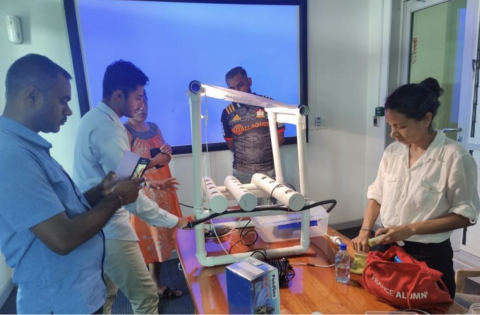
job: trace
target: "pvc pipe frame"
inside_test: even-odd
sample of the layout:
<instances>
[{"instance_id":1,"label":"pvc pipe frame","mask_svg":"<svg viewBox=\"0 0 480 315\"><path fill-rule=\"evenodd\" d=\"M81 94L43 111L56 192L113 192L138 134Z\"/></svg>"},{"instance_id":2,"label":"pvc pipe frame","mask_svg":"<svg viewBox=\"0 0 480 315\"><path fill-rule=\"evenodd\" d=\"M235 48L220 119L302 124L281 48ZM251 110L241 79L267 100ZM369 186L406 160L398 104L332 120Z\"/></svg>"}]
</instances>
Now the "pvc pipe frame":
<instances>
[{"instance_id":1,"label":"pvc pipe frame","mask_svg":"<svg viewBox=\"0 0 480 315\"><path fill-rule=\"evenodd\" d=\"M284 122L296 125L299 169L300 188L300 192L303 196L307 197L305 152L306 154L306 123L305 118L299 110L293 110L291 106L279 107L264 107L268 114L269 124L276 177L276 181L280 183L284 182L283 174L282 170L277 130L277 122ZM212 212L203 210L203 194L202 175L201 118L201 96L204 92L206 88L202 87L198 90L193 92L189 90L187 93L189 98L191 118L192 144L193 173L194 195L194 211L196 219L208 216ZM227 255L215 256L208 256L205 247L205 241L204 224L202 223L195 226L196 250L196 256L199 262L203 266L214 266L218 265L229 264L252 255L253 251ZM268 258L275 258L302 254L306 252L310 244L310 236L309 232L310 222L310 210L302 211L301 218L301 236L299 245L281 248L265 250ZM222 217L247 217L280 214L285 214L284 211L270 211L261 212L250 212L234 214L225 213ZM243 223L233 223L240 226Z\"/></svg>"},{"instance_id":2,"label":"pvc pipe frame","mask_svg":"<svg viewBox=\"0 0 480 315\"><path fill-rule=\"evenodd\" d=\"M206 200L209 206L210 211L217 213L224 213L228 207L228 200L235 200L243 211L250 211L258 206L258 198L264 198L273 197L293 211L299 211L305 206L306 202L303 195L284 185L279 186L280 184L265 174L257 173L253 175L251 184L242 184L234 176L227 176L225 180L225 186L216 186L212 179L206 176L203 177L202 184L203 191L206 195Z\"/></svg>"}]
</instances>

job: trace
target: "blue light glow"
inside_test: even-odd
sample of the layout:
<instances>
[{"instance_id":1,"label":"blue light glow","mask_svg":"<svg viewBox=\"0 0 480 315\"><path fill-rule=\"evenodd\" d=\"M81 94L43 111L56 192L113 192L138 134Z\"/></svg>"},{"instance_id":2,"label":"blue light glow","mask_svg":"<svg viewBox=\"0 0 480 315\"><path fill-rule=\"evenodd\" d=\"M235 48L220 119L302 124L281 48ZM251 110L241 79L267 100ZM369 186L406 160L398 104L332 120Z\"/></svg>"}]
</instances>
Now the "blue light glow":
<instances>
[{"instance_id":1,"label":"blue light glow","mask_svg":"<svg viewBox=\"0 0 480 315\"><path fill-rule=\"evenodd\" d=\"M192 79L206 84L226 86L224 76L232 67L243 66L253 81L252 91L289 104L299 104L299 64L298 7L293 5L243 5L157 2L151 1L117 1L79 0L78 5L87 79L90 93L91 106L96 106L101 99L103 74L107 66L114 61L120 59L131 61L144 71L150 79L150 84L146 87L149 99L149 120L158 124L167 142L174 146L191 145L190 114L186 92ZM229 103L208 98L203 104L202 113L208 105L208 133L203 142L215 143L224 142L220 121L222 111ZM286 137L295 135L295 126L287 125Z\"/></svg>"}]
</instances>

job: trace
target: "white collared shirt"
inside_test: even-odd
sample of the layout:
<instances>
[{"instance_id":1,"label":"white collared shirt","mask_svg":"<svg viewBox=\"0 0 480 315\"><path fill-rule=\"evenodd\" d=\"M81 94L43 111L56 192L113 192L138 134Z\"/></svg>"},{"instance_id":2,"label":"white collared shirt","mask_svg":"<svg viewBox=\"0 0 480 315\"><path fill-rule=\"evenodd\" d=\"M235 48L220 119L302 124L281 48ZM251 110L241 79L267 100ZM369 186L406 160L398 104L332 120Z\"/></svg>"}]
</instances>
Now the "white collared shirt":
<instances>
[{"instance_id":1,"label":"white collared shirt","mask_svg":"<svg viewBox=\"0 0 480 315\"><path fill-rule=\"evenodd\" d=\"M419 158L410 169L409 164L409 147L398 142L393 143L387 147L382 158L375 182L368 189L367 197L376 201L381 205L380 212L380 217L384 227L399 226L438 218L453 213L466 217L474 224L479 216L480 203L477 188L477 168L473 157L458 143L446 137L444 133L437 131L437 135L423 156ZM406 240L423 243L439 243L448 239L453 231L433 234L415 235Z\"/></svg>"},{"instance_id":2,"label":"white collared shirt","mask_svg":"<svg viewBox=\"0 0 480 315\"><path fill-rule=\"evenodd\" d=\"M131 151L125 128L114 111L106 103L100 102L98 106L90 110L81 120L76 137L73 178L81 190L85 192L96 185L111 171L115 171L125 151ZM129 212L138 216L151 225L172 228L179 222L177 217L162 209L140 191L137 201L118 210L103 228L106 239L115 239L131 241L139 240L130 222L130 216Z\"/></svg>"}]
</instances>

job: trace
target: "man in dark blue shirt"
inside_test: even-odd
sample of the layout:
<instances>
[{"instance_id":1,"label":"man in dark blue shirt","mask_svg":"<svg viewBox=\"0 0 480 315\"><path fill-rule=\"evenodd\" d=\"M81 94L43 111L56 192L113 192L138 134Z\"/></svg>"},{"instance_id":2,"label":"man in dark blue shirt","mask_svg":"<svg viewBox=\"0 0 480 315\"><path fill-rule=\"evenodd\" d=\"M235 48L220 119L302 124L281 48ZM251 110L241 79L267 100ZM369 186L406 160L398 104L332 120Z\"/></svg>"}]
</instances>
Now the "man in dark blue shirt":
<instances>
[{"instance_id":1,"label":"man in dark blue shirt","mask_svg":"<svg viewBox=\"0 0 480 315\"><path fill-rule=\"evenodd\" d=\"M263 107L237 103L232 103L223 110L221 118L224 137L229 148L234 153L233 170L233 174L241 183L250 183L253 174L258 173L263 173L273 178L275 175L271 141L267 113ZM226 74L226 83L230 89L253 94L251 90L252 79L248 77L246 71L241 67L235 67ZM285 128L283 124L277 124L278 137L280 146L284 141L284 132Z\"/></svg>"}]
</instances>

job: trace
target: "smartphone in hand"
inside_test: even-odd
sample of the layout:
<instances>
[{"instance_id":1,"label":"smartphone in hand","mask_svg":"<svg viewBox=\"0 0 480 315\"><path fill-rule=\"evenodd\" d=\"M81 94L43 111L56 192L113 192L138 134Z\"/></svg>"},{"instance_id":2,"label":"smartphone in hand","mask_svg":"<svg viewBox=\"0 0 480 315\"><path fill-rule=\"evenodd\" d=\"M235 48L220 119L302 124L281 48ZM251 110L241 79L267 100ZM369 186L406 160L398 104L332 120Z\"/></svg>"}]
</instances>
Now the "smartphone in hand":
<instances>
[{"instance_id":1,"label":"smartphone in hand","mask_svg":"<svg viewBox=\"0 0 480 315\"><path fill-rule=\"evenodd\" d=\"M130 178L132 181L132 179L136 179L142 177L150 161L149 159L145 158L140 158L137 163L133 172Z\"/></svg>"}]
</instances>

